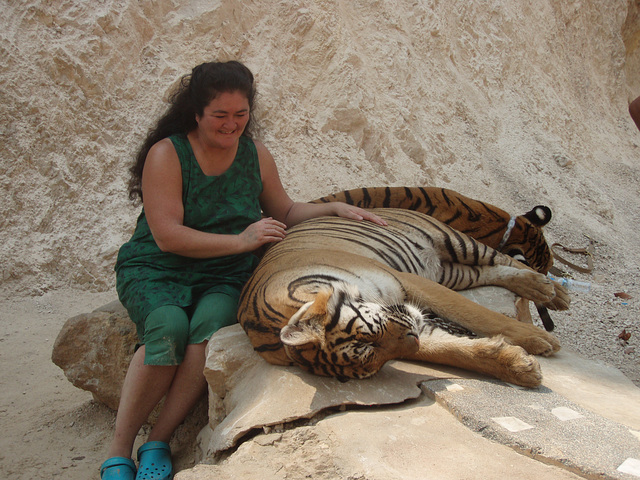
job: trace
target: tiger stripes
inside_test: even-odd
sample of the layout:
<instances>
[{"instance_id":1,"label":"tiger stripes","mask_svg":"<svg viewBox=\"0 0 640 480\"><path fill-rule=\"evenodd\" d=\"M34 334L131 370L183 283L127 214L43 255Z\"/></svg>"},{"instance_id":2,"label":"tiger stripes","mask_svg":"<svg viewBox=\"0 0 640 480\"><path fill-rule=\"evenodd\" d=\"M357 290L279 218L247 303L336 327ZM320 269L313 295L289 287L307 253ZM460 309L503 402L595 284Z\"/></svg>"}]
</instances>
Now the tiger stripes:
<instances>
[{"instance_id":1,"label":"tiger stripes","mask_svg":"<svg viewBox=\"0 0 640 480\"><path fill-rule=\"evenodd\" d=\"M334 201L340 201L363 208L399 208L417 211L433 217L454 229L463 233L495 249L514 257L521 255L529 266L535 270L546 274L553 264L552 254L541 228L551 220L551 211L548 207L540 205L523 215L513 217L503 210L491 204L470 198L452 190L438 187L371 187L343 191L314 200L309 203L326 203ZM511 217L516 222L503 243Z\"/></svg>"},{"instance_id":2,"label":"tiger stripes","mask_svg":"<svg viewBox=\"0 0 640 480\"><path fill-rule=\"evenodd\" d=\"M355 222L340 218L324 217L309 223L304 222L299 226L289 231L288 238L298 241L296 248L309 248L306 243L308 239L315 245L314 233L321 229L323 237L330 241L333 248L338 248L379 261L396 270L411 273L429 278L451 289L462 290L478 284L482 279L480 265L494 266L498 264L514 266L515 262L491 248L433 218L412 210L392 209L374 209L375 213L384 219L391 222L388 227L381 227L370 222ZM440 262L446 262L448 268L441 268L438 274L424 269L428 265L430 248L435 248L437 257Z\"/></svg>"}]
</instances>

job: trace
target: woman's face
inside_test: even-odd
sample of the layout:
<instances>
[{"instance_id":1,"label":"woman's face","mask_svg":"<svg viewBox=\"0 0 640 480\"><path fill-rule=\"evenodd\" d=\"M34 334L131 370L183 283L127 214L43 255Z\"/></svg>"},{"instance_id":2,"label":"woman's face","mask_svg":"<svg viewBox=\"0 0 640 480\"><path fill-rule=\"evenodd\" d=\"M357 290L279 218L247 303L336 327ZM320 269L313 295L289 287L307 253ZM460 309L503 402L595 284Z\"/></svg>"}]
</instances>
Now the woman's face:
<instances>
[{"instance_id":1,"label":"woman's face","mask_svg":"<svg viewBox=\"0 0 640 480\"><path fill-rule=\"evenodd\" d=\"M204 108L202 116L196 115L196 120L200 137L211 147L224 149L235 147L249 120L250 111L247 97L240 91L224 92L219 94Z\"/></svg>"}]
</instances>

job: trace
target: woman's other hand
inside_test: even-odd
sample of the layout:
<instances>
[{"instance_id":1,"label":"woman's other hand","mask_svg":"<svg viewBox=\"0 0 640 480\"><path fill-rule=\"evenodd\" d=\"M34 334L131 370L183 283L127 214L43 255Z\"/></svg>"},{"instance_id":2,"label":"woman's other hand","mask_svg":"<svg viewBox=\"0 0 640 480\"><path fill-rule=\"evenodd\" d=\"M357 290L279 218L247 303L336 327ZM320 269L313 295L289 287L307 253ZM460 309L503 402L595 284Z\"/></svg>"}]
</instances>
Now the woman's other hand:
<instances>
[{"instance_id":1,"label":"woman's other hand","mask_svg":"<svg viewBox=\"0 0 640 480\"><path fill-rule=\"evenodd\" d=\"M268 243L278 242L284 239L286 235L286 225L270 217L266 217L248 226L239 236L241 240L246 246L246 251L252 251Z\"/></svg>"},{"instance_id":2,"label":"woman's other hand","mask_svg":"<svg viewBox=\"0 0 640 480\"><path fill-rule=\"evenodd\" d=\"M351 205L341 202L332 202L331 204L335 205L335 215L345 218L348 218L358 220L366 220L382 226L387 226L387 222L377 215L370 211Z\"/></svg>"}]
</instances>

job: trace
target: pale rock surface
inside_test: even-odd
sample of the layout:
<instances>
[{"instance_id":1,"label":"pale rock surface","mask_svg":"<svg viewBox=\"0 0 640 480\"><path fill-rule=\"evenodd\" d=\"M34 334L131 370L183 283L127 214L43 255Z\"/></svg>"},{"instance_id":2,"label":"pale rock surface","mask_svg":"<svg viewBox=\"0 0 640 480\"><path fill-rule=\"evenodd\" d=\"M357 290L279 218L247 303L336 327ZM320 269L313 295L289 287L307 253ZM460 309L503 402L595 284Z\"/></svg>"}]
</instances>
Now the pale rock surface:
<instances>
[{"instance_id":1,"label":"pale rock surface","mask_svg":"<svg viewBox=\"0 0 640 480\"><path fill-rule=\"evenodd\" d=\"M562 343L615 365L638 383L640 379L638 302L623 302L613 296L617 291L639 297L640 244L634 228L640 215L637 186L640 179L640 134L628 114L628 102L640 95L639 0L586 1L542 0L497 0L489 2L424 2L319 0L311 3L298 0L175 2L171 0L83 2L30 0L5 4L0 40L4 62L0 72L0 156L1 222L0 263L2 284L12 292L34 296L66 286L94 291L113 289L116 251L132 232L140 208L127 202L127 171L140 140L166 106L162 102L179 77L204 60L239 58L254 71L258 85L257 134L274 155L285 187L294 200L308 200L343 189L376 185L431 185L451 188L519 214L540 203L550 205L555 215L546 231L549 241L584 247L587 235L597 243L594 274L576 276L595 284L590 295L579 295L570 312L554 316ZM629 344L620 345L616 337L625 329L632 334Z\"/></svg>"},{"instance_id":2,"label":"pale rock surface","mask_svg":"<svg viewBox=\"0 0 640 480\"><path fill-rule=\"evenodd\" d=\"M277 433L259 435L245 442L228 458L217 465L198 465L189 470L178 472L175 480L223 480L259 478L266 480L294 480L311 478L322 480L412 480L421 479L440 480L494 478L515 478L525 480L576 480L582 477L556 467L549 466L520 454L505 446L493 443L455 421L449 412L428 398L423 398L412 403L369 410L349 411L319 420L312 426L305 426Z\"/></svg>"},{"instance_id":3,"label":"pale rock surface","mask_svg":"<svg viewBox=\"0 0 640 480\"><path fill-rule=\"evenodd\" d=\"M53 340L67 318L90 309L77 304L113 295L113 266L118 247L130 236L140 208L129 205L126 194L127 169L140 140L164 108L162 100L181 75L203 60L239 58L255 72L259 88L258 136L273 153L287 191L295 200L308 200L338 190L369 185L436 185L451 188L519 214L542 202L552 208L555 217L545 231L549 241L584 247L587 234L596 244L593 274L576 274L576 278L594 283L590 294L576 294L570 312L553 315L562 344L583 355L615 366L640 385L639 305L640 241L638 236L640 164L640 133L628 116L627 103L640 95L640 1L493 0L488 2L295 0L233 1L103 1L29 0L3 3L0 38L3 61L0 71L0 256L2 291L0 357L10 367L3 370L0 412L5 433L0 442L0 476L20 480L61 477L72 480L91 478L104 458L113 421L112 413L89 400L91 395L73 388L50 361ZM623 329L632 334L627 342L617 338ZM630 294L631 300L613 296L618 292Z\"/></svg>"},{"instance_id":4,"label":"pale rock surface","mask_svg":"<svg viewBox=\"0 0 640 480\"><path fill-rule=\"evenodd\" d=\"M544 385L557 392L567 399L579 404L589 410L618 423L626 425L640 433L640 389L617 369L598 361L585 361L585 358L568 349L564 349L551 357L542 357L538 359L542 370L545 374Z\"/></svg>"},{"instance_id":5,"label":"pale rock surface","mask_svg":"<svg viewBox=\"0 0 640 480\"><path fill-rule=\"evenodd\" d=\"M259 90L258 133L276 157L285 186L294 198L303 200L362 185L443 185L522 213L538 202L550 204L556 216L551 234L579 239L584 231L606 245L615 231L623 246L634 246L625 218L636 208L623 200L636 178L639 134L628 117L627 103L640 94L638 0L586 1L581 2L508 0L477 3L318 0L314 2L268 0L260 2L218 1L177 4L172 1L78 2L31 0L6 4L0 46L5 62L0 74L2 88L2 188L7 194L1 208L5 241L0 250L3 280L23 292L36 293L70 283L98 290L113 287L112 267L116 250L129 236L139 209L130 207L125 194L127 169L138 142L164 107L162 100L180 76L204 60L239 58L255 72Z\"/></svg>"}]
</instances>

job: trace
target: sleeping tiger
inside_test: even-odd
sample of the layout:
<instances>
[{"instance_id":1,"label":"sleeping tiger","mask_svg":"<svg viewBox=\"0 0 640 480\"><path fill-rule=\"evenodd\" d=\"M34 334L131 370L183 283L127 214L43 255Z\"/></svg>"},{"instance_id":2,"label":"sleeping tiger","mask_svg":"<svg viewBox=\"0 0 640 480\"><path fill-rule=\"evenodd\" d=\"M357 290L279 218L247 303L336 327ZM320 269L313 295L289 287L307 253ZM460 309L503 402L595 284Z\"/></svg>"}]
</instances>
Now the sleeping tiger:
<instances>
[{"instance_id":1,"label":"sleeping tiger","mask_svg":"<svg viewBox=\"0 0 640 480\"><path fill-rule=\"evenodd\" d=\"M370 187L343 191L311 201L310 203L324 203L339 201L365 208L400 208L414 210L430 215L451 227L466 234L483 243L525 263L538 272L546 274L553 265L553 255L544 237L542 228L552 219L551 210L546 206L538 205L524 215L511 216L505 211L491 204L470 198L449 189L434 187ZM540 305L535 305L546 331L552 331L555 326L546 308ZM532 322L529 310L528 302L518 302L519 319Z\"/></svg>"},{"instance_id":2,"label":"sleeping tiger","mask_svg":"<svg viewBox=\"0 0 640 480\"><path fill-rule=\"evenodd\" d=\"M336 217L325 217L308 220L290 229L285 239L269 248L243 290L240 299L238 318L256 351L272 364L297 365L310 372L343 380L371 377L390 359L409 359L450 365L491 375L511 383L532 387L540 385L541 375L538 363L530 354L551 355L561 347L554 336L530 324L520 322L482 307L454 291L484 285L498 285L552 309L567 309L569 300L566 290L542 274L427 215L411 210L384 208L373 211L388 222L387 227ZM483 337L474 339L453 335L429 322L424 312L461 326Z\"/></svg>"}]
</instances>

